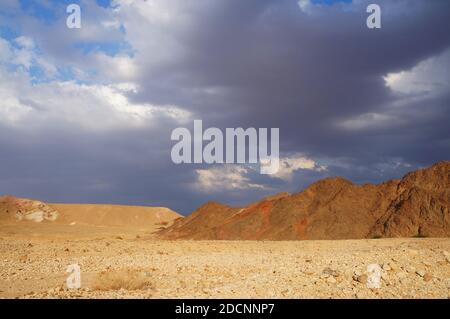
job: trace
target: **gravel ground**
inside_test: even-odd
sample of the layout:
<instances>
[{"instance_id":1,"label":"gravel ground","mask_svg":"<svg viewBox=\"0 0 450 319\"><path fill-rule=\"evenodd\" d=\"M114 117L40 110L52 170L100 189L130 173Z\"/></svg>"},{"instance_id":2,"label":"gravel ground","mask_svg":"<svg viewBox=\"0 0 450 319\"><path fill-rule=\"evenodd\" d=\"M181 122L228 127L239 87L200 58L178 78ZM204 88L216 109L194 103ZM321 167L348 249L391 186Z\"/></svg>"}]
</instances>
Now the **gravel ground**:
<instances>
[{"instance_id":1,"label":"gravel ground","mask_svg":"<svg viewBox=\"0 0 450 319\"><path fill-rule=\"evenodd\" d=\"M105 238L57 239L4 237L0 239L0 298L7 298L450 298L450 239L431 239L427 238L326 241L292 241L288 242L252 241L159 241L154 239L117 237ZM75 263L81 267L81 289L66 289L67 266ZM369 289L367 285L367 268L368 264L378 264L381 268L381 288Z\"/></svg>"}]
</instances>

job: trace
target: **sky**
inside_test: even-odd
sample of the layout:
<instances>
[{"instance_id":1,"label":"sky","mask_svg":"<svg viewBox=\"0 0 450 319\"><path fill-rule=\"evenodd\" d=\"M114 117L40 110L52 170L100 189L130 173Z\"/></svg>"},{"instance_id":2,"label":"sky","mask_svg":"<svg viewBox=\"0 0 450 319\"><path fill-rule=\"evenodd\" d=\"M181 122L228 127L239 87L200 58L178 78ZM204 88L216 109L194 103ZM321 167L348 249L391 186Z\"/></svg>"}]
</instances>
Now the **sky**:
<instances>
[{"instance_id":1,"label":"sky","mask_svg":"<svg viewBox=\"0 0 450 319\"><path fill-rule=\"evenodd\" d=\"M446 0L349 1L313 0L216 0L101 0L95 1L79 0L1 0L0 8L0 194L9 194L51 202L96 203L165 206L186 214L210 200L241 206L278 192L298 192L317 180L332 176L342 176L356 183L377 183L402 176L407 172L450 158L450 2ZM261 175L258 168L245 164L173 164L170 155L174 142L169 138L176 127L192 128L194 119L202 119L204 127L231 128L280 128L280 168L277 174ZM375 1L381 8L382 29L368 29L366 7ZM72 3L81 5L81 29L66 28L67 6Z\"/></svg>"}]
</instances>

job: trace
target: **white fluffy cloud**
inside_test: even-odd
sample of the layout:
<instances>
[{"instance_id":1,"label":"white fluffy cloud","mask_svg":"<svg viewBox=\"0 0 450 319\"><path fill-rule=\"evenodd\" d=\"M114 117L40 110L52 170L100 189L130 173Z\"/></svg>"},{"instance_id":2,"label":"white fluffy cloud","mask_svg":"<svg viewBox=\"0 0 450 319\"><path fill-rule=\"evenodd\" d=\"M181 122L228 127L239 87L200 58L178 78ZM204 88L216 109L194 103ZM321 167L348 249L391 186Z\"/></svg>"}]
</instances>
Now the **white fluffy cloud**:
<instances>
[{"instance_id":1,"label":"white fluffy cloud","mask_svg":"<svg viewBox=\"0 0 450 319\"><path fill-rule=\"evenodd\" d=\"M215 166L208 169L196 169L197 179L195 186L205 192L217 192L223 190L268 189L267 185L253 181L254 176L260 172L255 167L235 164L236 165L229 165ZM263 175L267 178L277 178L286 181L292 181L295 173L300 170L308 170L321 172L327 169L326 166L319 165L315 161L300 154L296 154L288 157L280 158L280 165L277 173L270 175Z\"/></svg>"},{"instance_id":2,"label":"white fluffy cloud","mask_svg":"<svg viewBox=\"0 0 450 319\"><path fill-rule=\"evenodd\" d=\"M166 117L178 121L189 118L189 113L176 106L168 106L132 103L126 95L129 89L126 85L88 85L72 82L56 82L37 84L33 85L29 83L26 75L18 73L14 75L14 81L11 81L11 74L7 77L0 72L1 76L0 85L0 99L2 103L0 122L16 126L25 126L60 125L64 123L76 125L84 129L95 130L147 126L154 124L153 120L159 117Z\"/></svg>"},{"instance_id":3,"label":"white fluffy cloud","mask_svg":"<svg viewBox=\"0 0 450 319\"><path fill-rule=\"evenodd\" d=\"M7 41L0 39L0 99L2 103L0 110L0 122L17 127L24 126L60 125L64 123L73 124L86 129L95 130L154 125L154 119L161 117L170 118L178 122L182 122L190 117L190 113L176 106L170 105L157 105L146 103L132 103L128 97L129 93L138 92L138 87L131 83L99 84L84 84L73 81L53 81L38 83L33 83L30 73L31 66L38 65L49 73L56 72L56 67L35 53L33 40L25 37L21 37L15 40L20 49L13 48ZM7 66L17 68L12 72Z\"/></svg>"},{"instance_id":4,"label":"white fluffy cloud","mask_svg":"<svg viewBox=\"0 0 450 319\"><path fill-rule=\"evenodd\" d=\"M357 131L383 129L394 127L405 123L407 116L413 113L412 105L420 105L424 108L427 104L426 99L436 97L442 94L446 94L450 89L450 50L446 50L445 52L422 61L412 68L400 72L387 74L384 78L386 86L395 93L396 98L380 112L371 112L351 117L337 122L337 126L349 131Z\"/></svg>"},{"instance_id":5,"label":"white fluffy cloud","mask_svg":"<svg viewBox=\"0 0 450 319\"><path fill-rule=\"evenodd\" d=\"M93 52L87 55L85 61L73 69L74 79L60 79L59 68L65 66L52 63L59 60L49 60L48 55L43 55L37 41L29 36L23 35L9 41L0 37L0 99L2 103L0 110L0 123L20 128L60 126L66 124L74 125L84 129L93 130L108 130L117 128L142 127L155 125L158 118L166 118L178 122L183 122L190 118L190 113L175 105L162 105L145 102L132 102L130 96L139 92L139 86L134 82L137 72L136 64L133 58L124 54L110 56L102 52ZM101 78L109 81L97 81L93 84L92 71L95 79ZM36 76L36 69L42 70L40 74ZM83 38L89 35L78 35Z\"/></svg>"},{"instance_id":6,"label":"white fluffy cloud","mask_svg":"<svg viewBox=\"0 0 450 319\"><path fill-rule=\"evenodd\" d=\"M407 94L415 94L428 93L432 92L434 94L450 90L450 50L447 50L439 56L432 57L421 62L410 70L389 74L384 78L387 86L396 92Z\"/></svg>"},{"instance_id":7,"label":"white fluffy cloud","mask_svg":"<svg viewBox=\"0 0 450 319\"><path fill-rule=\"evenodd\" d=\"M249 169L240 165L224 165L222 166L214 167L207 169L196 169L197 177L196 187L200 190L206 192L219 192L223 190L265 189L263 185L252 183L250 179L247 175L251 172Z\"/></svg>"},{"instance_id":8,"label":"white fluffy cloud","mask_svg":"<svg viewBox=\"0 0 450 319\"><path fill-rule=\"evenodd\" d=\"M280 166L278 172L270 176L279 178L288 181L292 180L293 176L296 171L303 170L323 171L326 170L326 167L318 164L313 160L306 157L300 154L299 154L288 157L282 158L280 160Z\"/></svg>"}]
</instances>

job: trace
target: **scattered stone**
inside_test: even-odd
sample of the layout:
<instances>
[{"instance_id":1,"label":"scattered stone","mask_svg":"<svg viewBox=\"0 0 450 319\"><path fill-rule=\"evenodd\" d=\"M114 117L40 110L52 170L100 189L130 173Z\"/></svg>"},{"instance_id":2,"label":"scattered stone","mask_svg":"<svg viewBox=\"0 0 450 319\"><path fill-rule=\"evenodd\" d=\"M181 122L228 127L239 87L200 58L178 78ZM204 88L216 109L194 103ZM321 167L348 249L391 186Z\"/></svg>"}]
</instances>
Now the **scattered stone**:
<instances>
[{"instance_id":1,"label":"scattered stone","mask_svg":"<svg viewBox=\"0 0 450 319\"><path fill-rule=\"evenodd\" d=\"M408 276L408 274L406 272L402 271L398 273L397 276L399 278L404 278Z\"/></svg>"},{"instance_id":2,"label":"scattered stone","mask_svg":"<svg viewBox=\"0 0 450 319\"><path fill-rule=\"evenodd\" d=\"M419 253L418 251L413 249L409 249L408 252L409 255L414 256L418 255Z\"/></svg>"},{"instance_id":3,"label":"scattered stone","mask_svg":"<svg viewBox=\"0 0 450 319\"><path fill-rule=\"evenodd\" d=\"M365 284L367 283L368 277L366 274L361 274L363 275L358 276L356 280L356 281L360 283Z\"/></svg>"},{"instance_id":4,"label":"scattered stone","mask_svg":"<svg viewBox=\"0 0 450 319\"><path fill-rule=\"evenodd\" d=\"M382 267L382 269L386 271L390 271L392 268L386 263L384 263Z\"/></svg>"},{"instance_id":5,"label":"scattered stone","mask_svg":"<svg viewBox=\"0 0 450 319\"><path fill-rule=\"evenodd\" d=\"M389 265L392 271L399 271L400 269L400 267L394 262L390 262Z\"/></svg>"},{"instance_id":6,"label":"scattered stone","mask_svg":"<svg viewBox=\"0 0 450 319\"><path fill-rule=\"evenodd\" d=\"M428 273L427 273L423 276L423 280L426 282L428 282L432 280L433 278L433 276Z\"/></svg>"},{"instance_id":7,"label":"scattered stone","mask_svg":"<svg viewBox=\"0 0 450 319\"><path fill-rule=\"evenodd\" d=\"M329 267L327 267L323 269L322 273L330 276L337 277L340 275L338 271Z\"/></svg>"},{"instance_id":8,"label":"scattered stone","mask_svg":"<svg viewBox=\"0 0 450 319\"><path fill-rule=\"evenodd\" d=\"M414 273L416 272L416 268L412 266L406 267L406 272L410 273Z\"/></svg>"},{"instance_id":9,"label":"scattered stone","mask_svg":"<svg viewBox=\"0 0 450 319\"><path fill-rule=\"evenodd\" d=\"M420 269L416 271L416 274L420 276L420 277L424 277L426 273L425 270L421 269Z\"/></svg>"}]
</instances>

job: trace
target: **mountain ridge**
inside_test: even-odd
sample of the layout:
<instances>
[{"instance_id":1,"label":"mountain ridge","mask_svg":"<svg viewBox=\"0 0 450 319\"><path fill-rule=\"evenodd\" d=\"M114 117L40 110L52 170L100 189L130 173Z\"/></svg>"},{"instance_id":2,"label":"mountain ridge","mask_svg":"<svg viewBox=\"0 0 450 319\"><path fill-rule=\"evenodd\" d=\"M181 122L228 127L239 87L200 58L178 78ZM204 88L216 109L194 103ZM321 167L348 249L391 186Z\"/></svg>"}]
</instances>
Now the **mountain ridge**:
<instances>
[{"instance_id":1,"label":"mountain ridge","mask_svg":"<svg viewBox=\"0 0 450 319\"><path fill-rule=\"evenodd\" d=\"M179 239L264 240L331 239L348 239L390 237L450 237L450 161L442 161L429 167L408 173L401 179L389 180L379 184L369 184L357 185L342 177L332 177L317 181L301 192L291 194L285 193L281 196L273 195L241 208L232 207L215 202L209 202L201 206L190 215L175 222L172 226L157 232L157 236L163 239Z\"/></svg>"}]
</instances>

